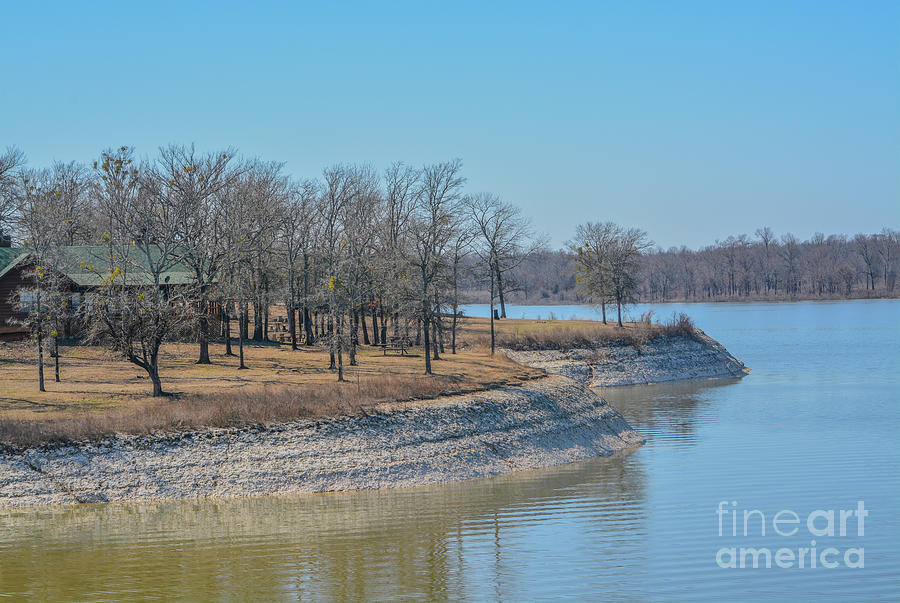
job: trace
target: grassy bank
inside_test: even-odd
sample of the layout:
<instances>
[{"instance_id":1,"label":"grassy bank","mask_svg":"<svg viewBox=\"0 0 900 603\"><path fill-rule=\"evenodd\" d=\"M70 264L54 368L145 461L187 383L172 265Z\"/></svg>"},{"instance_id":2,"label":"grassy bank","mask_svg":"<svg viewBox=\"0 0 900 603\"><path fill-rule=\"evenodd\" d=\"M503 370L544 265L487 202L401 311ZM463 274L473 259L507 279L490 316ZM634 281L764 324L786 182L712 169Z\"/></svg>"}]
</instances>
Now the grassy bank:
<instances>
[{"instance_id":1,"label":"grassy bank","mask_svg":"<svg viewBox=\"0 0 900 603\"><path fill-rule=\"evenodd\" d=\"M544 375L542 371L517 365L501 355L489 356L490 320L469 318L463 321L457 354L447 353L433 365L434 376L423 376L422 349L413 347L409 356L385 355L372 346L359 346L358 367L345 366L347 382L337 384L334 372L328 369L328 349L316 346L293 351L288 344L248 344L244 350L249 370L238 370L238 359L225 355L223 343L209 346L213 365L196 365L197 345L169 344L164 347L161 365L164 388L173 395L162 399L149 397L150 383L143 371L97 347L77 346L61 348L61 383L53 382L52 358L47 369L47 392L37 392L34 346L24 342L0 344L0 443L16 446L98 437L116 433L138 434L215 427L237 427L245 425L365 413L381 402L419 400L516 384ZM648 337L665 333L668 327L638 323L621 328L592 321L552 321L507 319L496 322L498 346L522 349L578 347L597 342L616 342L637 345Z\"/></svg>"}]
</instances>

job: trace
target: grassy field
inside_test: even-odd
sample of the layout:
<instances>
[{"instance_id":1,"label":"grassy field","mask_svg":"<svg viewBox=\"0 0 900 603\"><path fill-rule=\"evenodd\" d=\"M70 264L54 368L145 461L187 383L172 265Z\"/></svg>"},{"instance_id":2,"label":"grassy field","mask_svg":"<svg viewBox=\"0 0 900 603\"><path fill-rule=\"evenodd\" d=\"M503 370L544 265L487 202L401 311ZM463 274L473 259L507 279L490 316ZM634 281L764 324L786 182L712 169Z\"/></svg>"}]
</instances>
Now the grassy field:
<instances>
[{"instance_id":1,"label":"grassy field","mask_svg":"<svg viewBox=\"0 0 900 603\"><path fill-rule=\"evenodd\" d=\"M161 430L277 422L299 418L359 413L380 402L428 398L516 384L541 376L543 372L512 363L501 354L489 356L489 319L466 318L458 336L458 354L450 354L449 345L441 360L433 363L434 376L425 376L421 347L412 349L409 356L384 355L380 349L369 346L358 347L358 366L349 366L345 355L345 383L336 383L336 374L328 368L328 349L317 346L292 351L289 344L245 344L246 370L238 370L238 359L224 355L224 344L210 344L211 365L196 365L197 344L168 344L162 349L161 372L164 389L172 396L160 399L150 397L151 385L145 372L99 347L75 346L61 348L60 363L61 383L53 381L53 359L45 358L46 392L38 392L34 344L22 342L0 344L0 442L19 445L120 432L139 433ZM624 330L592 321L553 321L505 319L496 323L499 346L532 346L543 341L553 348L584 341L619 340L635 334L641 325L627 325Z\"/></svg>"}]
</instances>

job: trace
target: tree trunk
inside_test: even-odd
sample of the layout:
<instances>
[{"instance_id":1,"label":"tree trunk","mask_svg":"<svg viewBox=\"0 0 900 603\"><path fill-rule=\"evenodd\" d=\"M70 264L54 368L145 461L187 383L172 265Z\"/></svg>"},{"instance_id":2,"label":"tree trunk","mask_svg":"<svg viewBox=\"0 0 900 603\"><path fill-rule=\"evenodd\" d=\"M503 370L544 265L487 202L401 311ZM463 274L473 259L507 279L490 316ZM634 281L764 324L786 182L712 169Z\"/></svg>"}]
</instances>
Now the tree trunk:
<instances>
[{"instance_id":1,"label":"tree trunk","mask_svg":"<svg viewBox=\"0 0 900 603\"><path fill-rule=\"evenodd\" d=\"M432 320L432 336L433 360L440 360L439 353L440 345L438 323L439 319L436 315Z\"/></svg>"},{"instance_id":2,"label":"tree trunk","mask_svg":"<svg viewBox=\"0 0 900 603\"><path fill-rule=\"evenodd\" d=\"M601 302L602 316L602 321L605 326L607 324L606 307L606 302L605 300Z\"/></svg>"},{"instance_id":3,"label":"tree trunk","mask_svg":"<svg viewBox=\"0 0 900 603\"><path fill-rule=\"evenodd\" d=\"M234 356L231 339L231 316L227 304L223 307L225 308L223 316L225 345L225 356Z\"/></svg>"},{"instance_id":4,"label":"tree trunk","mask_svg":"<svg viewBox=\"0 0 900 603\"><path fill-rule=\"evenodd\" d=\"M200 289L199 312L199 343L200 349L199 358L196 364L211 364L209 353L209 325L208 316L209 304L208 293L205 285L201 285Z\"/></svg>"},{"instance_id":5,"label":"tree trunk","mask_svg":"<svg viewBox=\"0 0 900 603\"><path fill-rule=\"evenodd\" d=\"M314 345L315 341L315 337L313 331L313 327L310 312L308 307L304 305L303 309L304 317L304 327L306 335L306 345L310 346Z\"/></svg>"},{"instance_id":6,"label":"tree trunk","mask_svg":"<svg viewBox=\"0 0 900 603\"><path fill-rule=\"evenodd\" d=\"M243 305L239 310L239 369L247 369L244 358L244 342L245 336L248 330L248 318L249 320L247 305Z\"/></svg>"},{"instance_id":7,"label":"tree trunk","mask_svg":"<svg viewBox=\"0 0 900 603\"><path fill-rule=\"evenodd\" d=\"M501 310L500 314L501 318L507 318L505 303L504 293L502 280L502 276L501 272L499 268L499 261L495 263L497 280L497 287Z\"/></svg>"},{"instance_id":8,"label":"tree trunk","mask_svg":"<svg viewBox=\"0 0 900 603\"><path fill-rule=\"evenodd\" d=\"M343 314L339 313L337 317L336 334L336 347L337 359L338 381L342 382L344 381L343 372L342 337L343 333Z\"/></svg>"},{"instance_id":9,"label":"tree trunk","mask_svg":"<svg viewBox=\"0 0 900 603\"><path fill-rule=\"evenodd\" d=\"M377 316L377 307L373 301L373 306L371 310L372 326L373 345L378 346L380 341L378 325Z\"/></svg>"},{"instance_id":10,"label":"tree trunk","mask_svg":"<svg viewBox=\"0 0 900 603\"><path fill-rule=\"evenodd\" d=\"M55 370L55 380L58 384L60 381L60 373L59 350L59 344L58 327L57 329L57 334L54 338L54 348Z\"/></svg>"},{"instance_id":11,"label":"tree trunk","mask_svg":"<svg viewBox=\"0 0 900 603\"><path fill-rule=\"evenodd\" d=\"M151 365L148 369L148 373L152 382L153 393L152 394L153 397L159 397L164 395L158 371L158 367Z\"/></svg>"},{"instance_id":12,"label":"tree trunk","mask_svg":"<svg viewBox=\"0 0 900 603\"><path fill-rule=\"evenodd\" d=\"M290 273L289 278L290 283L289 286L289 303L285 305L288 312L291 344L291 350L297 350L297 332L295 300L296 296L295 294L294 275Z\"/></svg>"},{"instance_id":13,"label":"tree trunk","mask_svg":"<svg viewBox=\"0 0 900 603\"><path fill-rule=\"evenodd\" d=\"M428 323L428 304L427 300L423 300L422 316L424 339L425 374L432 375L431 363L430 348L429 330L430 325Z\"/></svg>"},{"instance_id":14,"label":"tree trunk","mask_svg":"<svg viewBox=\"0 0 900 603\"><path fill-rule=\"evenodd\" d=\"M379 310L381 326L381 339L382 343L386 342L387 338L387 325L385 317L384 306L383 301L379 303Z\"/></svg>"},{"instance_id":15,"label":"tree trunk","mask_svg":"<svg viewBox=\"0 0 900 603\"><path fill-rule=\"evenodd\" d=\"M451 354L456 354L456 341L457 321L458 307L454 301L452 308L453 316L452 315L451 329Z\"/></svg>"},{"instance_id":16,"label":"tree trunk","mask_svg":"<svg viewBox=\"0 0 900 603\"><path fill-rule=\"evenodd\" d=\"M43 336L42 332L43 328L41 321L39 319L38 324L37 336L38 358L39 388L39 392L45 392L44 366L43 357ZM41 312L40 308L40 304L38 301L38 312Z\"/></svg>"},{"instance_id":17,"label":"tree trunk","mask_svg":"<svg viewBox=\"0 0 900 603\"><path fill-rule=\"evenodd\" d=\"M330 309L329 308L327 331L327 335L329 342L329 352L330 360L329 369L333 371L336 367L336 357L335 359L336 345L335 328L334 319Z\"/></svg>"},{"instance_id":18,"label":"tree trunk","mask_svg":"<svg viewBox=\"0 0 900 603\"><path fill-rule=\"evenodd\" d=\"M621 296L617 295L616 300L618 320L618 326L623 328L622 315L622 300Z\"/></svg>"},{"instance_id":19,"label":"tree trunk","mask_svg":"<svg viewBox=\"0 0 900 603\"><path fill-rule=\"evenodd\" d=\"M303 258L304 263L303 272L304 277L303 286L303 315L305 334L305 345L312 346L315 342L315 338L311 321L311 314L308 306L309 296L309 258L307 253L304 249Z\"/></svg>"},{"instance_id":20,"label":"tree trunk","mask_svg":"<svg viewBox=\"0 0 900 603\"><path fill-rule=\"evenodd\" d=\"M368 333L368 329L366 325L366 314L365 309L362 304L359 309L360 323L363 335L363 341L364 345L370 345L370 339Z\"/></svg>"},{"instance_id":21,"label":"tree trunk","mask_svg":"<svg viewBox=\"0 0 900 603\"><path fill-rule=\"evenodd\" d=\"M493 269L491 270L490 293L490 324L491 346L491 356L493 356L495 352L495 325L494 323L495 319L494 302L495 286Z\"/></svg>"},{"instance_id":22,"label":"tree trunk","mask_svg":"<svg viewBox=\"0 0 900 603\"><path fill-rule=\"evenodd\" d=\"M358 344L358 324L359 320L357 311L354 308L347 318L351 321L350 325L350 337L349 354L350 366L357 366L356 355L356 348Z\"/></svg>"},{"instance_id":23,"label":"tree trunk","mask_svg":"<svg viewBox=\"0 0 900 603\"><path fill-rule=\"evenodd\" d=\"M451 324L451 354L456 354L456 331L457 325L458 299L458 272L459 258L457 253L453 266L452 287L452 298L451 309L452 313Z\"/></svg>"},{"instance_id":24,"label":"tree trunk","mask_svg":"<svg viewBox=\"0 0 900 603\"><path fill-rule=\"evenodd\" d=\"M291 342L291 350L298 350L297 339L297 317L296 310L292 302L288 307L288 322L289 334Z\"/></svg>"},{"instance_id":25,"label":"tree trunk","mask_svg":"<svg viewBox=\"0 0 900 603\"><path fill-rule=\"evenodd\" d=\"M434 307L436 310L432 321L433 325L433 336L434 358L435 360L439 360L438 352L444 353L443 336L443 329L441 313L441 307L438 300L438 295L435 293L435 303Z\"/></svg>"},{"instance_id":26,"label":"tree trunk","mask_svg":"<svg viewBox=\"0 0 900 603\"><path fill-rule=\"evenodd\" d=\"M254 310L254 324L253 341L263 341L262 306L261 300L258 299L253 302Z\"/></svg>"}]
</instances>

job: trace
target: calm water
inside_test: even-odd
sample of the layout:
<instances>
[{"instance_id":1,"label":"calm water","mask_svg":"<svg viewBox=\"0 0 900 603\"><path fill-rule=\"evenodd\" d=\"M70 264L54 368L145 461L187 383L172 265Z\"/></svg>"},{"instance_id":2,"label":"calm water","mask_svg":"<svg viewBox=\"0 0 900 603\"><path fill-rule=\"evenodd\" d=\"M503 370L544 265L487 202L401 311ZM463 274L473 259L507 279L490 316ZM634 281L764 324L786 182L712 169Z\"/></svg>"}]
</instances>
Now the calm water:
<instances>
[{"instance_id":1,"label":"calm water","mask_svg":"<svg viewBox=\"0 0 900 603\"><path fill-rule=\"evenodd\" d=\"M116 600L131 598L243 600L399 598L523 600L545 598L691 600L716 598L739 599L837 598L898 600L900 589L900 302L874 302L661 306L658 315L684 310L754 371L743 380L610 389L601 391L648 437L648 445L628 455L485 480L409 490L219 501L126 505L112 504L0 513L0 594L44 600ZM793 549L810 548L813 539L818 553L833 546L838 568L807 567L778 568L720 568L716 557L721 548ZM836 510L836 530L841 509L856 509L861 500L868 513L860 536L856 516L846 519L846 536L811 536L805 521L810 512ZM510 317L591 316L589 307L510 307ZM721 537L716 509L722 500L726 509L758 510L768 518L765 537L760 534L759 513L751 516L746 537L741 517L733 534L730 513L723 516ZM781 510L794 510L801 520L791 537L774 533L771 519ZM843 553L862 548L864 568L848 568ZM827 517L818 517L813 527L825 529ZM471 306L469 313L487 313L483 307Z\"/></svg>"}]
</instances>

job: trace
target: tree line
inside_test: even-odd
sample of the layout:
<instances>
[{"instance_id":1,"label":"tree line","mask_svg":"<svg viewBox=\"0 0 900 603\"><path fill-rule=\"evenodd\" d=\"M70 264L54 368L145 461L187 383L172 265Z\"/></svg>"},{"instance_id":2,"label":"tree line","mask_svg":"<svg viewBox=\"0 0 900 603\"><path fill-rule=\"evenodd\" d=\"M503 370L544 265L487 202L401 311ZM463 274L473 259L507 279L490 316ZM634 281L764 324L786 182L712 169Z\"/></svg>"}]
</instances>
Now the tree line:
<instances>
[{"instance_id":1,"label":"tree line","mask_svg":"<svg viewBox=\"0 0 900 603\"><path fill-rule=\"evenodd\" d=\"M667 249L647 248L642 254L632 300L650 302L681 301L729 301L821 299L846 299L880 297L897 297L900 293L897 283L900 266L900 232L886 227L878 233L863 233L852 236L815 234L805 241L789 233L777 237L770 227L762 227L752 236L746 234L731 236L696 250L685 247ZM509 276L516 285L507 296L519 303L591 303L603 298L589 294L576 280L579 271L577 258L570 246L562 250L540 250L528 258ZM467 287L477 298L486 299L484 292L474 282Z\"/></svg>"},{"instance_id":2,"label":"tree line","mask_svg":"<svg viewBox=\"0 0 900 603\"><path fill-rule=\"evenodd\" d=\"M732 236L697 251L685 249L654 250L645 257L640 288L641 299L650 301L685 300L731 300L832 299L861 297L894 296L897 292L897 277L900 266L900 232L887 228L878 233L851 236L815 234L808 240L801 240L789 233L777 237L770 227L756 229L754 236L744 235Z\"/></svg>"}]
</instances>

